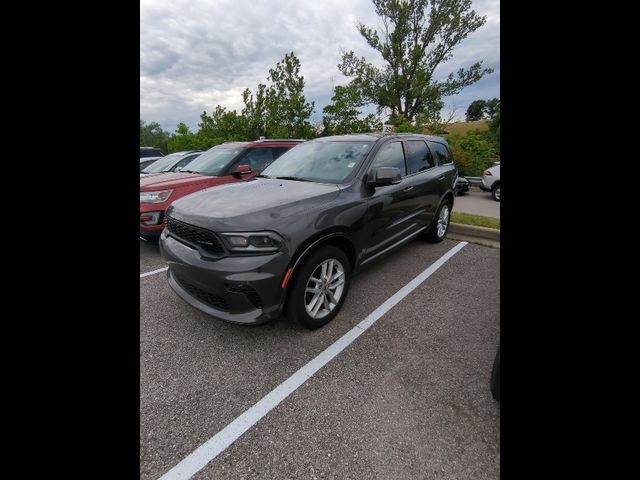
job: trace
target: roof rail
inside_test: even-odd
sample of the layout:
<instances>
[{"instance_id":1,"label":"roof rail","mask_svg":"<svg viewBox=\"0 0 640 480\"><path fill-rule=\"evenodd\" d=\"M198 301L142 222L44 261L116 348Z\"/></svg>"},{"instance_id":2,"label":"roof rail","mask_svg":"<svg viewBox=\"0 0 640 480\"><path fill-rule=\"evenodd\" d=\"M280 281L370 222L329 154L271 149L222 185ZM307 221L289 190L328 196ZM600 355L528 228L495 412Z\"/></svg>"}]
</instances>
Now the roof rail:
<instances>
[{"instance_id":1,"label":"roof rail","mask_svg":"<svg viewBox=\"0 0 640 480\"><path fill-rule=\"evenodd\" d=\"M306 141L306 139L301 139L281 138L268 138L270 139L265 138L261 138L257 140L254 141L257 142L268 142L273 141L271 142L291 141Z\"/></svg>"}]
</instances>

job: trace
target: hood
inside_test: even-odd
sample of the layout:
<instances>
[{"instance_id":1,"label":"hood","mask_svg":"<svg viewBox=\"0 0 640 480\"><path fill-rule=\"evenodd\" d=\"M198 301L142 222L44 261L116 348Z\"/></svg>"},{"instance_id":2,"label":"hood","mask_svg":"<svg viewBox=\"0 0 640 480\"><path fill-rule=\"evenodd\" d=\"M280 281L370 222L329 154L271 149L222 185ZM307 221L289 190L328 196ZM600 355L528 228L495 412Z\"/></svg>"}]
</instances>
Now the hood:
<instances>
[{"instance_id":1,"label":"hood","mask_svg":"<svg viewBox=\"0 0 640 480\"><path fill-rule=\"evenodd\" d=\"M153 191L174 188L178 188L181 186L191 185L201 183L210 183L217 177L188 173L164 173L161 175L144 175L140 177L140 191Z\"/></svg>"},{"instance_id":2,"label":"hood","mask_svg":"<svg viewBox=\"0 0 640 480\"><path fill-rule=\"evenodd\" d=\"M163 173L164 172L158 172L150 173L140 172L140 178L143 178L151 176L159 175Z\"/></svg>"},{"instance_id":3,"label":"hood","mask_svg":"<svg viewBox=\"0 0 640 480\"><path fill-rule=\"evenodd\" d=\"M303 216L335 198L340 192L339 186L317 183L286 180L256 178L249 181L222 185L200 191L175 201L166 213L179 220L216 231L227 229L233 231L275 229L278 223L282 221L292 222L297 217Z\"/></svg>"}]
</instances>

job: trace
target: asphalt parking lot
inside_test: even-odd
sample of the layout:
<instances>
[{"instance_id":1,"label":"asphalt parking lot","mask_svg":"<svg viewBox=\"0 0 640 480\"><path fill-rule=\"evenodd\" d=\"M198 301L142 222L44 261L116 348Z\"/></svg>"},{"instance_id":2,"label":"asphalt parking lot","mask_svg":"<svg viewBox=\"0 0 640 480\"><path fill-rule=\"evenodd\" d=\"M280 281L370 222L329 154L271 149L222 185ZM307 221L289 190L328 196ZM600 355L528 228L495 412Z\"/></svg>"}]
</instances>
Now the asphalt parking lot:
<instances>
[{"instance_id":1,"label":"asphalt parking lot","mask_svg":"<svg viewBox=\"0 0 640 480\"><path fill-rule=\"evenodd\" d=\"M453 211L462 212L491 217L500 218L500 202L493 200L490 192L485 192L474 186L472 186L466 194L456 196L454 203Z\"/></svg>"},{"instance_id":2,"label":"asphalt parking lot","mask_svg":"<svg viewBox=\"0 0 640 480\"><path fill-rule=\"evenodd\" d=\"M499 478L500 446L500 409L489 392L489 377L500 334L499 277L500 250L467 244L379 320L198 473L194 478L255 479L364 479ZM342 311L330 324L316 331L305 330L283 318L271 324L255 327L231 325L201 314L177 297L167 285L165 272L140 277L140 478L156 480L359 323L386 300L459 243L450 239L435 245L417 240L356 276ZM140 274L164 268L156 244L140 241Z\"/></svg>"}]
</instances>

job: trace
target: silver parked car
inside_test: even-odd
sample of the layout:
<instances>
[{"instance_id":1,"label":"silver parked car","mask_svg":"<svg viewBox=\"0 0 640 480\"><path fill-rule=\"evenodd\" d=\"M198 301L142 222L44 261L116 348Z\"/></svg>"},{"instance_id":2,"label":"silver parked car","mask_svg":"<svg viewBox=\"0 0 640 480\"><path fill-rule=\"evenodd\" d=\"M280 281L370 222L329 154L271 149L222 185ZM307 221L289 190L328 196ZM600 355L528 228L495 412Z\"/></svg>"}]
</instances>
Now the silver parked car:
<instances>
[{"instance_id":1,"label":"silver parked car","mask_svg":"<svg viewBox=\"0 0 640 480\"><path fill-rule=\"evenodd\" d=\"M140 147L140 172L149 165L154 162L158 159L163 157L165 155L158 148L150 147Z\"/></svg>"},{"instance_id":2,"label":"silver parked car","mask_svg":"<svg viewBox=\"0 0 640 480\"><path fill-rule=\"evenodd\" d=\"M145 168L141 170L140 175L141 177L146 175L179 171L189 164L189 163L200 155L203 151L182 151L178 152L175 152L163 157L159 158Z\"/></svg>"},{"instance_id":3,"label":"silver parked car","mask_svg":"<svg viewBox=\"0 0 640 480\"><path fill-rule=\"evenodd\" d=\"M481 189L485 191L490 191L494 200L500 202L500 163L488 169L483 172Z\"/></svg>"}]
</instances>

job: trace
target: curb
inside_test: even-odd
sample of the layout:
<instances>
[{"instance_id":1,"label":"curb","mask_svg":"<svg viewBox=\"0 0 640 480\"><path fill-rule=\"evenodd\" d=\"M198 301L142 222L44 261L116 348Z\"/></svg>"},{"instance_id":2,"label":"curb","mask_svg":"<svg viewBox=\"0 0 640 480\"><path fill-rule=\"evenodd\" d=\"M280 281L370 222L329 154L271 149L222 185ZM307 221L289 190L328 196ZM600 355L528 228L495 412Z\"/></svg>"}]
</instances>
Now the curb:
<instances>
[{"instance_id":1,"label":"curb","mask_svg":"<svg viewBox=\"0 0 640 480\"><path fill-rule=\"evenodd\" d=\"M450 223L448 232L453 239L457 239L464 240L486 246L500 248L500 231L498 230L485 227L454 223Z\"/></svg>"}]
</instances>

